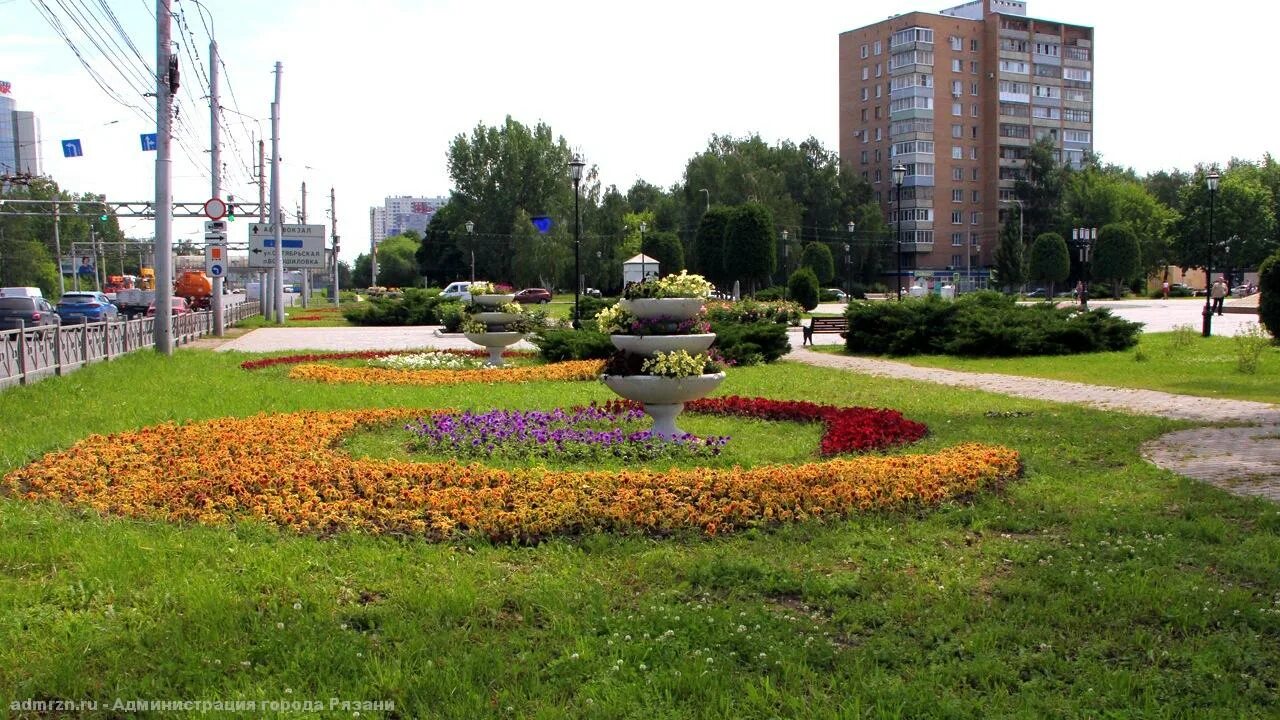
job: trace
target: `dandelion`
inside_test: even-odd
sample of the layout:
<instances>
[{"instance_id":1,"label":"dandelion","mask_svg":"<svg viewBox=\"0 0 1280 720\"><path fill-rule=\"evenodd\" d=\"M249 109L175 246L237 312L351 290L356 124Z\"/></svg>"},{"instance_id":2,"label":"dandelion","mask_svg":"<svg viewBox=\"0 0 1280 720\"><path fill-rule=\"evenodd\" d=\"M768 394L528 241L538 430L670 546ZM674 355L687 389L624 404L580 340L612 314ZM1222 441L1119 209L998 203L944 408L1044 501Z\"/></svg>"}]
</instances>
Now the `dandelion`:
<instances>
[{"instance_id":1,"label":"dandelion","mask_svg":"<svg viewBox=\"0 0 1280 720\"><path fill-rule=\"evenodd\" d=\"M576 653L572 653L570 657L572 660L576 660L580 659L580 657L579 653L575 652Z\"/></svg>"}]
</instances>

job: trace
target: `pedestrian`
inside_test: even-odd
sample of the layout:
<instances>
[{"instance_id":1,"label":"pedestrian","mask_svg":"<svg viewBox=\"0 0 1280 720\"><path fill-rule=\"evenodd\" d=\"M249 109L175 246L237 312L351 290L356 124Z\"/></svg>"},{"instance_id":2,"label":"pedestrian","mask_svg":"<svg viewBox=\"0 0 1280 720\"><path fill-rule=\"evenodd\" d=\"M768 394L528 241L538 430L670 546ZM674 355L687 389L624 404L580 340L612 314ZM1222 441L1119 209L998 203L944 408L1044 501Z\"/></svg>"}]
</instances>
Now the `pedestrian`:
<instances>
[{"instance_id":1,"label":"pedestrian","mask_svg":"<svg viewBox=\"0 0 1280 720\"><path fill-rule=\"evenodd\" d=\"M1225 277L1220 277L1217 281L1213 283L1210 293L1212 301L1211 313L1216 312L1217 315L1222 316L1224 300L1227 293L1227 285Z\"/></svg>"},{"instance_id":2,"label":"pedestrian","mask_svg":"<svg viewBox=\"0 0 1280 720\"><path fill-rule=\"evenodd\" d=\"M1169 298L1170 290L1170 284L1166 279L1162 284L1161 290L1163 299L1167 300Z\"/></svg>"}]
</instances>

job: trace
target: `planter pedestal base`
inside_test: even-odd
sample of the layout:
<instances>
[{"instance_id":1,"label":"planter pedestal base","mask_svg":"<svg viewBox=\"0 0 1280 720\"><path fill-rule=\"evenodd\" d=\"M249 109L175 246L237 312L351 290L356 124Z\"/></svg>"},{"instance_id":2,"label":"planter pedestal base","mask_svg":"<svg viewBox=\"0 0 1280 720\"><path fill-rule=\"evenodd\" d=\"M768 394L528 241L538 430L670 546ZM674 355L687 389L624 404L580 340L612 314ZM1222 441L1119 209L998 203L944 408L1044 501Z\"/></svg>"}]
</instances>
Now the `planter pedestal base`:
<instances>
[{"instance_id":1,"label":"planter pedestal base","mask_svg":"<svg viewBox=\"0 0 1280 720\"><path fill-rule=\"evenodd\" d=\"M653 420L652 432L656 435L668 440L687 434L678 428L675 423L677 416L684 410L684 402L674 404L644 404L643 409Z\"/></svg>"}]
</instances>

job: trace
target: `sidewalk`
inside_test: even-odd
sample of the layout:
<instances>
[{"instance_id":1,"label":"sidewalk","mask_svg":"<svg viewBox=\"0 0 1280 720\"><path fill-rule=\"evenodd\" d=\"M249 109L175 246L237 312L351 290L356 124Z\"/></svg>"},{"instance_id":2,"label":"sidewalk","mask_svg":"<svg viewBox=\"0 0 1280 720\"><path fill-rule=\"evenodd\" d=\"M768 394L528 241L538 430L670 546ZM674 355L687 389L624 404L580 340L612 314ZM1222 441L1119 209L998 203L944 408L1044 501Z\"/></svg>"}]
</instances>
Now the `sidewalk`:
<instances>
[{"instance_id":1,"label":"sidewalk","mask_svg":"<svg viewBox=\"0 0 1280 720\"><path fill-rule=\"evenodd\" d=\"M1237 495L1264 497L1280 503L1280 405L1248 401L1185 396L1157 391L1092 385L1081 383L987 373L974 373L918 367L895 361L812 352L793 343L793 350L786 356L788 360L871 375L936 383L1046 401L1079 404L1106 410L1205 422L1247 423L1253 427L1233 428L1198 428L1166 434L1144 445L1143 455L1156 465L1185 476L1207 482Z\"/></svg>"}]
</instances>

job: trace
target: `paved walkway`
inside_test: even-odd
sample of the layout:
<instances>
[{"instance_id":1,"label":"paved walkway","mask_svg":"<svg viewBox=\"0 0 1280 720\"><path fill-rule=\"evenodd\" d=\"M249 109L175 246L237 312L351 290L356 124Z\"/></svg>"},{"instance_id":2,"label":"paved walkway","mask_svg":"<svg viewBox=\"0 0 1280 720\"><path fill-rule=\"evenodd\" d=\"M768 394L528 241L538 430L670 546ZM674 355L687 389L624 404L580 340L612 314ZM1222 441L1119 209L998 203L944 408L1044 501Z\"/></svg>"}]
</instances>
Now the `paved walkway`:
<instances>
[{"instance_id":1,"label":"paved walkway","mask_svg":"<svg viewBox=\"0 0 1280 720\"><path fill-rule=\"evenodd\" d=\"M417 349L479 349L460 334L439 335L437 326L409 326L405 327L274 327L260 328L218 346L217 351L271 352L288 350L347 351ZM511 347L518 350L536 349L531 344L523 341Z\"/></svg>"},{"instance_id":2,"label":"paved walkway","mask_svg":"<svg viewBox=\"0 0 1280 720\"><path fill-rule=\"evenodd\" d=\"M974 373L935 368L925 368L888 360L818 353L794 343L789 360L876 376L930 382L1040 400L1081 404L1107 410L1205 422L1248 423L1250 427L1222 428L1197 428L1166 434L1143 445L1143 456L1158 466L1212 484L1237 495L1259 496L1280 502L1280 405L1238 400L1194 397L1149 390L1109 387L1072 382L986 373Z\"/></svg>"}]
</instances>

